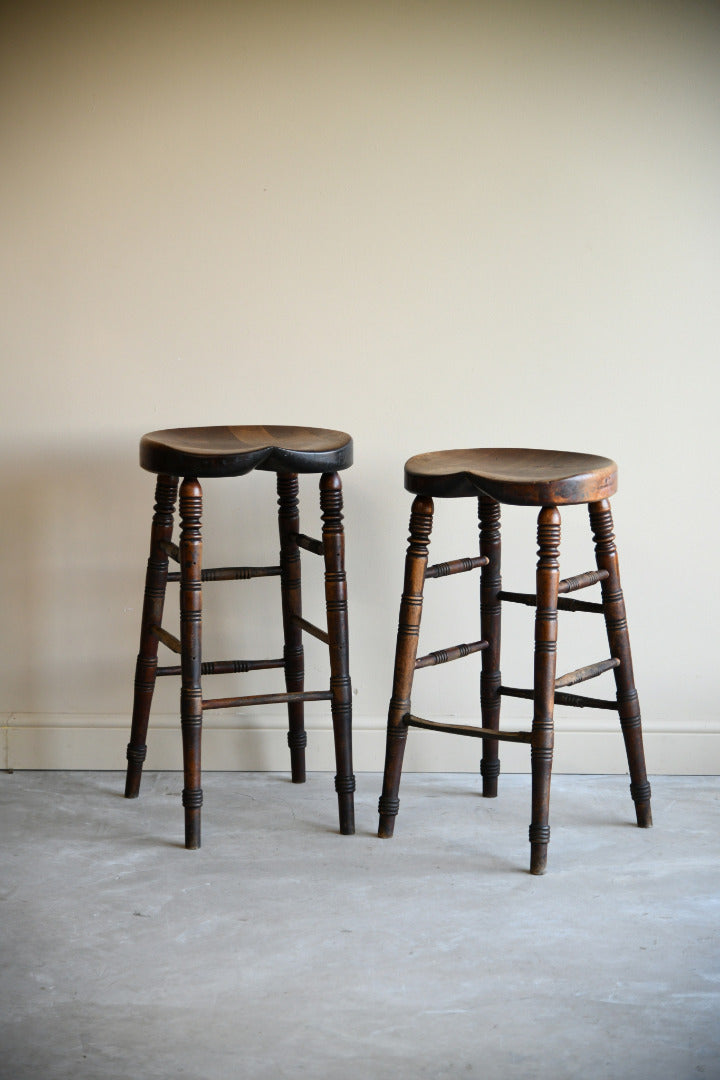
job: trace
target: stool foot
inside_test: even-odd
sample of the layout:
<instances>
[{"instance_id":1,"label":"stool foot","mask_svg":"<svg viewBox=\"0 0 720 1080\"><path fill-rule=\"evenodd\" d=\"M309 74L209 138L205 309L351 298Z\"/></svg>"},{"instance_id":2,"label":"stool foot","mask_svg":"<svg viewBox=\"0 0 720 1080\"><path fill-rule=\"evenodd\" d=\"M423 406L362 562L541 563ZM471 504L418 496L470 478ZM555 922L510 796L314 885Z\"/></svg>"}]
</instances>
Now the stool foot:
<instances>
[{"instance_id":1,"label":"stool foot","mask_svg":"<svg viewBox=\"0 0 720 1080\"><path fill-rule=\"evenodd\" d=\"M306 783L305 751L307 744L307 735L304 730L300 731L290 729L288 732L287 742L290 750L291 768L291 782L297 784ZM302 703L300 705L302 709Z\"/></svg>"},{"instance_id":2,"label":"stool foot","mask_svg":"<svg viewBox=\"0 0 720 1080\"><path fill-rule=\"evenodd\" d=\"M128 762L124 798L138 798L143 765L146 756L147 746L134 746L130 743L127 748L127 758Z\"/></svg>"},{"instance_id":3,"label":"stool foot","mask_svg":"<svg viewBox=\"0 0 720 1080\"><path fill-rule=\"evenodd\" d=\"M353 835L355 831L354 794L356 787L356 783L354 775L343 777L335 776L335 787L338 797L338 802L340 833L344 835Z\"/></svg>"},{"instance_id":4,"label":"stool foot","mask_svg":"<svg viewBox=\"0 0 720 1080\"><path fill-rule=\"evenodd\" d=\"M480 772L483 780L482 795L485 798L493 798L497 797L498 789L498 778L500 774L500 763L498 759L488 760L483 757L480 763Z\"/></svg>"},{"instance_id":5,"label":"stool foot","mask_svg":"<svg viewBox=\"0 0 720 1080\"><path fill-rule=\"evenodd\" d=\"M201 807L203 794L201 790L183 792L183 804L185 808L185 849L190 850L198 850L201 846Z\"/></svg>"},{"instance_id":6,"label":"stool foot","mask_svg":"<svg viewBox=\"0 0 720 1080\"><path fill-rule=\"evenodd\" d=\"M638 827L645 828L653 827L651 808L651 791L650 784L646 782L638 785L631 783L630 787L631 795L635 805L636 817Z\"/></svg>"},{"instance_id":7,"label":"stool foot","mask_svg":"<svg viewBox=\"0 0 720 1080\"><path fill-rule=\"evenodd\" d=\"M380 818L379 822L378 835L381 838L389 838L393 837L395 821L399 808L399 800L396 798L382 796L379 801L378 808Z\"/></svg>"},{"instance_id":8,"label":"stool foot","mask_svg":"<svg viewBox=\"0 0 720 1080\"><path fill-rule=\"evenodd\" d=\"M548 847L547 843L533 843L531 847L530 874L537 876L541 876L545 874L547 869L547 851Z\"/></svg>"}]
</instances>

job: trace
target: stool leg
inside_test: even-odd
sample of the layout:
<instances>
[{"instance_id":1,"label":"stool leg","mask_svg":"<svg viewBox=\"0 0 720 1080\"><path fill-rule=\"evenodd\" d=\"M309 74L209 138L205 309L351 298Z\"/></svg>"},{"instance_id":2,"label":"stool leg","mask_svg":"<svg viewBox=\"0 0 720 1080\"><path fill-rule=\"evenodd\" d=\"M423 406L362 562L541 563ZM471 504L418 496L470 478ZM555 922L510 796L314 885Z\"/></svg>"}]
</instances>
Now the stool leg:
<instances>
[{"instance_id":1,"label":"stool leg","mask_svg":"<svg viewBox=\"0 0 720 1080\"><path fill-rule=\"evenodd\" d=\"M136 798L139 793L143 765L146 755L146 737L156 678L158 641L152 628L161 626L168 573L168 556L160 546L162 542L171 540L178 478L167 475L159 475L156 484L154 512L141 622L140 645L136 663L133 708L130 739L127 750L125 798Z\"/></svg>"},{"instance_id":2,"label":"stool leg","mask_svg":"<svg viewBox=\"0 0 720 1080\"><path fill-rule=\"evenodd\" d=\"M554 740L553 717L556 669L557 608L559 577L560 514L556 506L541 508L538 520L538 561L536 575L537 600L535 626L534 679L534 712L532 726L531 761L532 779L532 814L529 836L531 847L530 873L539 875L545 873L550 832L549 823L549 798Z\"/></svg>"},{"instance_id":3,"label":"stool leg","mask_svg":"<svg viewBox=\"0 0 720 1080\"><path fill-rule=\"evenodd\" d=\"M349 671L349 649L347 595L344 555L344 543L342 485L338 473L326 473L320 479L320 502L323 522L322 533L325 567L325 590L329 646L331 705L335 746L336 766L335 787L338 798L340 833L347 835L355 833L354 806L355 778L353 772L352 747L352 692Z\"/></svg>"},{"instance_id":4,"label":"stool leg","mask_svg":"<svg viewBox=\"0 0 720 1080\"><path fill-rule=\"evenodd\" d=\"M501 558L500 503L488 497L482 495L478 500L478 511L480 530L480 554L488 558L488 564L481 569L481 638L489 643L483 651L480 684L480 695L482 726L494 730L499 730L501 700L500 691L501 680L500 663L501 635L501 601L499 595L501 588ZM497 740L485 738L482 742L482 754L480 769L483 780L483 797L496 797L500 770Z\"/></svg>"},{"instance_id":5,"label":"stool leg","mask_svg":"<svg viewBox=\"0 0 720 1080\"><path fill-rule=\"evenodd\" d=\"M201 531L202 489L196 478L186 478L180 488L180 511L181 529L179 549L180 559L181 719L184 769L184 785L182 800L185 811L185 848L196 849L201 846L201 809L203 798L201 783L201 743L202 721L201 658L202 589L201 584L202 546Z\"/></svg>"},{"instance_id":6,"label":"stool leg","mask_svg":"<svg viewBox=\"0 0 720 1080\"><path fill-rule=\"evenodd\" d=\"M287 692L302 692L304 688L304 655L301 628L294 619L302 616L301 571L301 555L296 539L299 528L298 491L299 487L297 474L277 474L282 609L284 636L284 673ZM304 702L288 703L288 744L290 751L292 783L302 783L306 781L305 754L307 739L304 727Z\"/></svg>"},{"instance_id":7,"label":"stool leg","mask_svg":"<svg viewBox=\"0 0 720 1080\"><path fill-rule=\"evenodd\" d=\"M378 835L383 838L392 837L399 806L398 796L407 731L403 718L410 712L410 701L418 644L423 598L424 583L434 508L432 498L417 495L413 503L410 521L410 534L405 563L404 589L401 602L395 658L393 686L389 709L386 744L386 754L382 793L379 802L379 824Z\"/></svg>"},{"instance_id":8,"label":"stool leg","mask_svg":"<svg viewBox=\"0 0 720 1080\"><path fill-rule=\"evenodd\" d=\"M607 570L609 576L601 583L605 620L611 656L620 660L620 666L614 670L619 716L627 753L631 782L630 788L635 807L638 827L652 826L651 803L651 789L647 777L642 737L641 718L638 696L635 686L624 599L620 581L618 560L610 504L607 499L589 505L589 516L594 539L598 569Z\"/></svg>"}]
</instances>

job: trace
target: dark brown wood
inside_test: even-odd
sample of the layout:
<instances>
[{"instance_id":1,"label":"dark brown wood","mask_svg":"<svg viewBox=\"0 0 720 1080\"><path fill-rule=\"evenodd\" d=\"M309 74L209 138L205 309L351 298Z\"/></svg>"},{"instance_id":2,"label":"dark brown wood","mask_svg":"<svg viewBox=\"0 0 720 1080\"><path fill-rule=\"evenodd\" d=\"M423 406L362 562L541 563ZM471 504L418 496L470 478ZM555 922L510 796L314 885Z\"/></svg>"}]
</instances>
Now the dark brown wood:
<instances>
[{"instance_id":1,"label":"dark brown wood","mask_svg":"<svg viewBox=\"0 0 720 1080\"><path fill-rule=\"evenodd\" d=\"M616 700L601 699L567 693L556 690L554 697L555 704L567 705L580 708L587 707L614 711L618 711L618 706ZM534 700L534 689L512 687L503 685L500 689L501 695L523 699Z\"/></svg>"},{"instance_id":2,"label":"dark brown wood","mask_svg":"<svg viewBox=\"0 0 720 1080\"><path fill-rule=\"evenodd\" d=\"M184 783L182 802L185 809L185 845L189 850L201 847L201 810L203 799L201 783L201 737L203 705L201 684L202 552L201 522L202 510L202 490L197 478L185 478L180 489L180 518L181 528L179 549L182 580L180 590L181 668L181 724L183 745Z\"/></svg>"},{"instance_id":3,"label":"dark brown wood","mask_svg":"<svg viewBox=\"0 0 720 1080\"><path fill-rule=\"evenodd\" d=\"M320 501L322 517L322 537L324 553L326 606L329 643L331 706L334 735L336 763L335 789L337 793L341 834L353 834L355 830L354 805L355 780L352 753L352 690L349 669L349 640L342 487L341 480L337 472L326 472L320 479Z\"/></svg>"},{"instance_id":4,"label":"dark brown wood","mask_svg":"<svg viewBox=\"0 0 720 1080\"><path fill-rule=\"evenodd\" d=\"M214 710L231 708L250 707L272 704L302 704L306 701L332 701L332 693L329 689L325 691L303 691L271 693L247 696L207 699L202 702L203 710Z\"/></svg>"},{"instance_id":5,"label":"dark brown wood","mask_svg":"<svg viewBox=\"0 0 720 1080\"><path fill-rule=\"evenodd\" d=\"M296 541L299 547L312 553L321 556L324 554L324 547L322 541L315 539L304 534L299 533L296 537Z\"/></svg>"},{"instance_id":6,"label":"dark brown wood","mask_svg":"<svg viewBox=\"0 0 720 1080\"><path fill-rule=\"evenodd\" d=\"M157 669L158 638L152 629L162 623L168 568L168 556L163 545L171 540L178 478L164 474L158 476L156 484L154 513L151 530L150 551L147 567L140 635L140 645L136 663L133 710L130 740L127 749L126 798L138 797L143 765L147 753L146 739Z\"/></svg>"},{"instance_id":7,"label":"dark brown wood","mask_svg":"<svg viewBox=\"0 0 720 1080\"><path fill-rule=\"evenodd\" d=\"M420 454L408 460L405 466L405 486L410 492L436 497L466 497L484 494L503 503L542 506L585 503L610 497L617 488L617 466L612 460L595 455L531 449L460 449Z\"/></svg>"},{"instance_id":8,"label":"dark brown wood","mask_svg":"<svg viewBox=\"0 0 720 1080\"><path fill-rule=\"evenodd\" d=\"M273 669L284 667L284 658L261 660L239 660L202 662L201 671L202 676L221 674L246 673L250 671ZM158 667L156 676L179 676L181 672L181 666L170 666Z\"/></svg>"},{"instance_id":9,"label":"dark brown wood","mask_svg":"<svg viewBox=\"0 0 720 1080\"><path fill-rule=\"evenodd\" d=\"M598 614L604 614L604 609L602 604L568 598L560 596L558 600L558 610L574 612L580 611ZM537 602L536 594L503 591L500 594L500 599L505 602L515 603L535 607Z\"/></svg>"},{"instance_id":10,"label":"dark brown wood","mask_svg":"<svg viewBox=\"0 0 720 1080\"><path fill-rule=\"evenodd\" d=\"M563 594L581 590L585 588L590 587L606 579L608 575L606 571L589 571L576 576L560 580L558 593Z\"/></svg>"},{"instance_id":11,"label":"dark brown wood","mask_svg":"<svg viewBox=\"0 0 720 1080\"><path fill-rule=\"evenodd\" d=\"M501 515L499 502L486 496L479 496L478 502L479 540L481 557L486 561L481 573L480 592L481 637L488 642L488 647L483 653L480 680L480 702L483 728L493 731L499 730L501 702L499 691L501 682L500 660L501 650ZM493 738L484 738L480 765L484 797L493 798L497 796L500 767L498 741Z\"/></svg>"},{"instance_id":12,"label":"dark brown wood","mask_svg":"<svg viewBox=\"0 0 720 1080\"><path fill-rule=\"evenodd\" d=\"M297 473L277 473L278 519L280 544L281 590L286 690L290 693L302 693L304 686L304 652L302 640L302 630L296 620L302 618L301 567L301 558L297 540L299 528L299 486ZM290 751L292 783L304 783L306 778L305 751L307 740L304 724L304 708L303 699L288 702L288 744Z\"/></svg>"},{"instance_id":13,"label":"dark brown wood","mask_svg":"<svg viewBox=\"0 0 720 1080\"><path fill-rule=\"evenodd\" d=\"M484 557L479 556L475 557L464 558L436 564L427 568L425 575L426 579L434 579L468 572L486 565L488 560Z\"/></svg>"},{"instance_id":14,"label":"dark brown wood","mask_svg":"<svg viewBox=\"0 0 720 1080\"><path fill-rule=\"evenodd\" d=\"M435 651L417 659L415 663L415 669L417 670L452 662L488 648L488 641L481 640L470 643L464 643L442 650Z\"/></svg>"},{"instance_id":15,"label":"dark brown wood","mask_svg":"<svg viewBox=\"0 0 720 1080\"><path fill-rule=\"evenodd\" d=\"M146 434L140 442L140 465L149 471L179 476L210 477L224 477L246 474L255 469L285 473L319 473L344 470L352 465L353 447L351 436L339 431L307 427L269 426L218 426L212 427L170 429Z\"/></svg>"},{"instance_id":16,"label":"dark brown wood","mask_svg":"<svg viewBox=\"0 0 720 1080\"><path fill-rule=\"evenodd\" d=\"M620 660L620 665L614 670L619 716L626 749L631 780L630 790L635 805L637 824L641 827L652 826L651 801L651 788L647 778L642 735L640 707L634 677L624 599L620 581L619 564L615 541L610 504L606 499L590 504L588 509L595 547L598 570L607 570L607 575L601 585L610 654Z\"/></svg>"},{"instance_id":17,"label":"dark brown wood","mask_svg":"<svg viewBox=\"0 0 720 1080\"><path fill-rule=\"evenodd\" d=\"M546 871L549 836L549 799L554 739L553 716L556 669L557 610L559 571L560 515L556 507L542 507L538 519L538 561L536 575L537 602L535 624L534 687L534 705L531 754L532 788L532 817L529 832L531 847L530 873L539 875Z\"/></svg>"},{"instance_id":18,"label":"dark brown wood","mask_svg":"<svg viewBox=\"0 0 720 1080\"><path fill-rule=\"evenodd\" d=\"M316 626L303 618L295 615L292 620L300 629L326 644L329 645L329 636L327 632Z\"/></svg>"},{"instance_id":19,"label":"dark brown wood","mask_svg":"<svg viewBox=\"0 0 720 1080\"><path fill-rule=\"evenodd\" d=\"M419 495L413 502L410 520L410 534L405 563L404 587L401 601L394 667L393 687L389 708L386 743L386 753L382 793L379 802L379 822L378 835L383 838L392 837L399 806L398 796L407 731L404 719L410 712L410 700L417 653L423 600L423 594L434 508L432 499Z\"/></svg>"},{"instance_id":20,"label":"dark brown wood","mask_svg":"<svg viewBox=\"0 0 720 1080\"><path fill-rule=\"evenodd\" d=\"M404 718L404 722L407 727L413 727L440 732L473 737L486 739L490 734L493 742L502 741L531 744L532 740L532 733L527 731L516 731L512 732L473 726L431 721L413 715L409 715Z\"/></svg>"},{"instance_id":21,"label":"dark brown wood","mask_svg":"<svg viewBox=\"0 0 720 1080\"><path fill-rule=\"evenodd\" d=\"M264 577L281 576L281 569L279 565L265 566L225 567L203 569L202 574L202 582L208 582L246 580ZM180 581L180 573L168 573L168 581Z\"/></svg>"}]
</instances>

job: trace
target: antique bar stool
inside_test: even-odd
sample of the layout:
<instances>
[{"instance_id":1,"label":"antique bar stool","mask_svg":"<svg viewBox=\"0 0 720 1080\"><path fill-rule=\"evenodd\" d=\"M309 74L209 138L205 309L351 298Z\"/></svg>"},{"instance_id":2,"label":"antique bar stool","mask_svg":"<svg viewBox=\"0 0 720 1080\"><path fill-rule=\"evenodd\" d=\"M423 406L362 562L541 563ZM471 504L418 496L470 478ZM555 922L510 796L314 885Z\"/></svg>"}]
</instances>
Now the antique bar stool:
<instances>
[{"instance_id":1,"label":"antique bar stool","mask_svg":"<svg viewBox=\"0 0 720 1080\"><path fill-rule=\"evenodd\" d=\"M383 789L379 804L379 837L392 837L399 806L398 794L408 727L481 737L483 796L496 797L499 772L498 741L526 742L531 746L532 808L530 831L531 873L544 874L547 859L550 782L553 751L553 703L617 710L623 732L631 780L630 788L639 827L651 826L650 787L646 776L638 696L635 688L629 640L609 500L617 486L617 467L612 460L594 455L526 449L470 449L426 453L411 458L405 465L405 488L416 495L412 509L388 723ZM469 571L481 568L481 639L416 658L425 580ZM482 651L480 690L482 727L435 722L412 715L410 702L414 671ZM536 595L502 591L500 573L500 503L539 507ZM427 567L433 516L433 498L477 497L481 555ZM611 657L556 678L557 610L598 612L604 616ZM505 601L535 606L534 688L525 690L502 685L500 671L501 602ZM595 547L597 569L561 581L559 573L560 515L558 505L587 504ZM504 732L499 727L502 695L530 699L534 701L532 731ZM595 699L567 693L562 690L613 669L617 700ZM592 603L566 598L568 593L601 583L602 603Z\"/></svg>"},{"instance_id":2,"label":"antique bar stool","mask_svg":"<svg viewBox=\"0 0 720 1080\"><path fill-rule=\"evenodd\" d=\"M304 427L237 426L164 430L145 435L140 441L140 465L158 476L136 672L131 736L127 751L126 798L137 798L146 751L146 736L156 676L181 675L181 720L184 768L185 847L201 847L201 729L204 710L287 703L289 719L288 739L293 783L305 782L304 701L330 700L335 742L340 828L342 834L354 833L354 789L351 737L351 688L348 663L348 634L341 482L337 472L352 466L353 440L344 432ZM275 566L201 569L201 526L202 492L198 478L242 476L255 469L277 473L280 562ZM202 582L240 580L268 576L280 576L284 645L282 659L201 662ZM229 698L203 699L201 676L283 667L287 692ZM324 557L327 631L317 628L302 618L300 548ZM299 532L298 481L299 473L320 473L320 502L323 524L321 541ZM329 649L330 683L329 690L304 691L303 630L322 641ZM161 627L167 581L180 582L180 640ZM157 666L158 643L180 654L180 666ZM180 526L179 546L171 543L177 486L181 477L179 508ZM168 559L180 563L180 572L168 573Z\"/></svg>"}]
</instances>

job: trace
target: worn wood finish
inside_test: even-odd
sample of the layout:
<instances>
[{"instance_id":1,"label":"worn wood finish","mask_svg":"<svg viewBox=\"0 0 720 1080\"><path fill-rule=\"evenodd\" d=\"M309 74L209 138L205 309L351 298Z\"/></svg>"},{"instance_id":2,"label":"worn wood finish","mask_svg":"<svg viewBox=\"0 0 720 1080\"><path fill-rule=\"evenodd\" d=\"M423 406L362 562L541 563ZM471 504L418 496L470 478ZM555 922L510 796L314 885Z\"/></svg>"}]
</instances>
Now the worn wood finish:
<instances>
[{"instance_id":1,"label":"worn wood finish","mask_svg":"<svg viewBox=\"0 0 720 1080\"><path fill-rule=\"evenodd\" d=\"M140 442L140 465L149 471L179 476L210 477L226 477L246 474L255 469L288 473L319 473L342 470L351 466L353 458L353 444L350 436L340 431L306 427L268 426L218 426L210 427L169 429L146 434Z\"/></svg>"},{"instance_id":2,"label":"worn wood finish","mask_svg":"<svg viewBox=\"0 0 720 1080\"><path fill-rule=\"evenodd\" d=\"M465 497L483 494L503 503L540 506L586 503L610 497L617 488L617 466L611 459L594 455L534 449L461 449L420 454L408 460L405 466L405 488L411 492L436 497Z\"/></svg>"},{"instance_id":3,"label":"worn wood finish","mask_svg":"<svg viewBox=\"0 0 720 1080\"><path fill-rule=\"evenodd\" d=\"M532 733L528 731L498 731L481 727L431 721L414 715L407 715L404 720L405 726L440 732L485 739L490 735L494 741L502 741L531 744L532 740Z\"/></svg>"},{"instance_id":4,"label":"worn wood finish","mask_svg":"<svg viewBox=\"0 0 720 1080\"><path fill-rule=\"evenodd\" d=\"M413 502L410 520L410 534L405 563L404 587L401 601L395 658L392 695L389 708L386 743L386 754L382 794L379 801L379 822L378 835L383 838L392 837L399 806L398 796L407 731L404 719L410 712L410 698L417 654L423 599L423 594L434 508L432 499L419 495Z\"/></svg>"},{"instance_id":5,"label":"worn wood finish","mask_svg":"<svg viewBox=\"0 0 720 1080\"><path fill-rule=\"evenodd\" d=\"M483 728L494 730L499 730L501 701L500 693L501 677L500 665L501 643L501 520L500 505L497 501L482 495L478 500L478 510L480 555L487 561L481 570L480 593L481 638L489 643L483 653L480 680L480 701ZM483 784L482 793L485 798L497 797L500 768L498 740L485 737L483 741L483 746L480 768Z\"/></svg>"},{"instance_id":6,"label":"worn wood finish","mask_svg":"<svg viewBox=\"0 0 720 1080\"><path fill-rule=\"evenodd\" d=\"M538 519L538 561L536 575L537 602L535 623L534 688L534 707L532 727L531 761L532 781L532 817L529 833L531 848L531 874L543 874L546 869L549 835L549 798L554 739L553 716L555 692L559 571L560 516L556 507L545 507L540 512Z\"/></svg>"},{"instance_id":7,"label":"worn wood finish","mask_svg":"<svg viewBox=\"0 0 720 1080\"><path fill-rule=\"evenodd\" d=\"M343 512L342 485L338 473L325 473L320 480L320 496L325 572L325 588L331 676L330 683L336 762L335 788L337 792L341 834L351 834L355 832L354 806L355 777L353 771L352 746L352 691L349 670L349 643Z\"/></svg>"},{"instance_id":8,"label":"worn wood finish","mask_svg":"<svg viewBox=\"0 0 720 1080\"><path fill-rule=\"evenodd\" d=\"M608 641L611 655L621 661L614 671L619 716L625 744L631 780L630 791L634 801L638 827L652 826L651 803L651 789L647 778L642 737L641 716L637 691L635 685L624 598L620 581L619 566L610 505L606 499L589 505L589 516L594 539L598 570L608 572L601 585Z\"/></svg>"},{"instance_id":9,"label":"worn wood finish","mask_svg":"<svg viewBox=\"0 0 720 1080\"><path fill-rule=\"evenodd\" d=\"M297 538L299 527L298 475L294 473L277 473L278 519L280 543L281 592L284 641L284 669L287 692L302 692L304 688L304 653L301 627L296 620L302 619L301 558ZM306 779L305 752L307 738L304 726L304 702L296 701L288 704L288 745L290 750L292 783L303 783Z\"/></svg>"},{"instance_id":10,"label":"worn wood finish","mask_svg":"<svg viewBox=\"0 0 720 1080\"><path fill-rule=\"evenodd\" d=\"M575 685L589 680L595 678L609 670L613 669L619 666L619 662L615 657L592 664L584 666L567 673L556 679L555 684L556 689Z\"/></svg>"},{"instance_id":11,"label":"worn wood finish","mask_svg":"<svg viewBox=\"0 0 720 1080\"><path fill-rule=\"evenodd\" d=\"M180 590L181 676L181 725L183 746L184 782L182 801L185 811L185 845L189 850L201 847L201 810L203 799L201 783L201 734L203 709L201 684L202 552L201 520L202 512L202 490L197 478L185 478L180 489L180 518L181 528L179 549L181 579Z\"/></svg>"},{"instance_id":12,"label":"worn wood finish","mask_svg":"<svg viewBox=\"0 0 720 1080\"><path fill-rule=\"evenodd\" d=\"M168 572L168 555L164 545L171 541L175 503L179 479L175 476L160 474L156 481L155 502L141 621L140 644L136 665L133 708L130 741L127 748L126 798L136 798L139 793L143 764L147 753L146 738L157 670L158 637L152 630L161 624L163 613Z\"/></svg>"}]
</instances>

